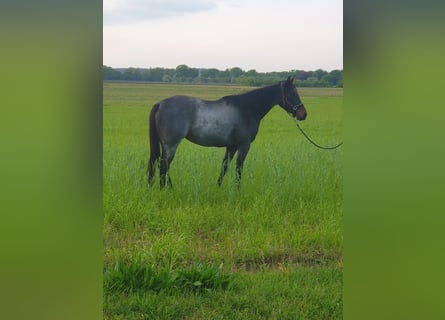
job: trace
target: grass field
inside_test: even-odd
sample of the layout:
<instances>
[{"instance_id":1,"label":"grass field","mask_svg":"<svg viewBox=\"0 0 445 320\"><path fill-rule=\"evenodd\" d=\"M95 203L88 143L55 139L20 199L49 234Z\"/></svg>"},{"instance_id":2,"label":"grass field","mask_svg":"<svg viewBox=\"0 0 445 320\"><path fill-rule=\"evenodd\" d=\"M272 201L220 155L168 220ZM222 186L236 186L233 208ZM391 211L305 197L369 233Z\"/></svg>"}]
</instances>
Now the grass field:
<instances>
[{"instance_id":1,"label":"grass field","mask_svg":"<svg viewBox=\"0 0 445 320\"><path fill-rule=\"evenodd\" d=\"M207 99L217 99L224 95L244 92L252 88L226 86L180 85L104 82L103 138L104 278L104 319L342 319L342 301L342 149L323 151L315 148L300 134L291 118L278 105L262 120L259 132L246 159L240 189L235 186L234 165L230 169L221 188L216 185L224 152L224 148L206 148L184 141L180 144L170 172L174 188L170 190L148 189L145 172L149 153L147 120L152 104L171 95L184 94ZM302 126L313 139L322 145L333 145L342 140L343 89L315 88L300 88L299 92L309 114Z\"/></svg>"}]
</instances>

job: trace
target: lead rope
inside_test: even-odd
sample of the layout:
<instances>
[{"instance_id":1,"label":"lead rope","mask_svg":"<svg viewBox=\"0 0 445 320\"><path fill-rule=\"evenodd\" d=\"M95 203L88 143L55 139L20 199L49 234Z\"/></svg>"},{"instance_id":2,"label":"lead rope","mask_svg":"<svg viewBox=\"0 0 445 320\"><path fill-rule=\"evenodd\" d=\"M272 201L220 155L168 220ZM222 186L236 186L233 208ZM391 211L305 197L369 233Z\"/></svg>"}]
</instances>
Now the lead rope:
<instances>
[{"instance_id":1,"label":"lead rope","mask_svg":"<svg viewBox=\"0 0 445 320\"><path fill-rule=\"evenodd\" d=\"M299 125L297 119L293 118L295 121L296 125L301 132L308 141L315 146L321 149L326 150L331 150L335 149L339 147L343 144L343 142L331 147L327 147L321 146L314 142L303 130ZM301 103L297 105L293 105L287 101L284 92L283 82L280 82L280 83L283 104L284 107L286 105L286 101L295 111L299 106L303 104Z\"/></svg>"},{"instance_id":2,"label":"lead rope","mask_svg":"<svg viewBox=\"0 0 445 320\"><path fill-rule=\"evenodd\" d=\"M327 147L321 146L314 142L303 130L299 125L296 119L294 118L296 125L303 135L305 136L307 140L315 146L321 149L326 150L331 150L335 149L339 147L344 143L342 142L340 142L340 143L336 145L331 147Z\"/></svg>"}]
</instances>

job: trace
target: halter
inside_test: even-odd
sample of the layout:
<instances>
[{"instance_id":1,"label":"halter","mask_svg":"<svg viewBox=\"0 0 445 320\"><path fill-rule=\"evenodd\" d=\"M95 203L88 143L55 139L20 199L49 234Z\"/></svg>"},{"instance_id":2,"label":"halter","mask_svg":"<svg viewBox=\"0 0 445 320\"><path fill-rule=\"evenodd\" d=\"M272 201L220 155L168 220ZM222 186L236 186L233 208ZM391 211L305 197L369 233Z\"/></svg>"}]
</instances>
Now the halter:
<instances>
[{"instance_id":1,"label":"halter","mask_svg":"<svg viewBox=\"0 0 445 320\"><path fill-rule=\"evenodd\" d=\"M283 105L286 106L286 104L292 107L292 111L294 111L295 112L299 107L303 105L304 104L300 102L300 103L295 105L289 102L284 93L284 89L283 82L280 82L281 90Z\"/></svg>"}]
</instances>

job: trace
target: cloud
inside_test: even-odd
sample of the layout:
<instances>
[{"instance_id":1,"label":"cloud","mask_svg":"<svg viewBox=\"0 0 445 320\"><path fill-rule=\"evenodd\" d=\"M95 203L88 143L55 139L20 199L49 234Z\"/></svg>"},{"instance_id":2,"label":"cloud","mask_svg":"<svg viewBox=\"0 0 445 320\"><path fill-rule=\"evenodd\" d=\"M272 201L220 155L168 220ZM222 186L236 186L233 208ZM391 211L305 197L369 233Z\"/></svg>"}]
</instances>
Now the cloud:
<instances>
[{"instance_id":1,"label":"cloud","mask_svg":"<svg viewBox=\"0 0 445 320\"><path fill-rule=\"evenodd\" d=\"M215 67L221 69L237 66L245 70L254 69L262 72L293 69L314 70L321 68L327 70L342 69L343 58L342 0L318 0L302 2L293 0L217 0L212 1L164 1L154 17L148 18L146 13L138 20L130 19L138 23L120 23L113 25L105 25L103 36L103 58L104 64L115 67L175 67L180 64L186 64L195 67ZM146 3L155 3L147 0Z\"/></svg>"},{"instance_id":2,"label":"cloud","mask_svg":"<svg viewBox=\"0 0 445 320\"><path fill-rule=\"evenodd\" d=\"M147 20L160 19L178 15L181 15L203 11L208 11L216 9L218 7L217 0L141 0L104 0L103 5L103 19L105 25L110 25L125 24Z\"/></svg>"}]
</instances>

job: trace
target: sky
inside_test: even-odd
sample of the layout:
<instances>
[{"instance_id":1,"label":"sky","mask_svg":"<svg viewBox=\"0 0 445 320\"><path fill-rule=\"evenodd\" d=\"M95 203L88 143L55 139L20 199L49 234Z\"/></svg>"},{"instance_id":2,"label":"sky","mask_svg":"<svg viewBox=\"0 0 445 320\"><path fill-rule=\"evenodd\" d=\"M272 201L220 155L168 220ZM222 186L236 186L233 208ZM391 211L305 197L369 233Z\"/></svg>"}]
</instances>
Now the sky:
<instances>
[{"instance_id":1,"label":"sky","mask_svg":"<svg viewBox=\"0 0 445 320\"><path fill-rule=\"evenodd\" d=\"M125 67L133 67L148 68L152 67L175 68L182 63L194 68L215 68L221 70L234 67L239 67L246 71L253 69L260 72L322 69L328 71L343 69L343 1L338 0L103 0L103 64L114 68Z\"/></svg>"}]
</instances>

